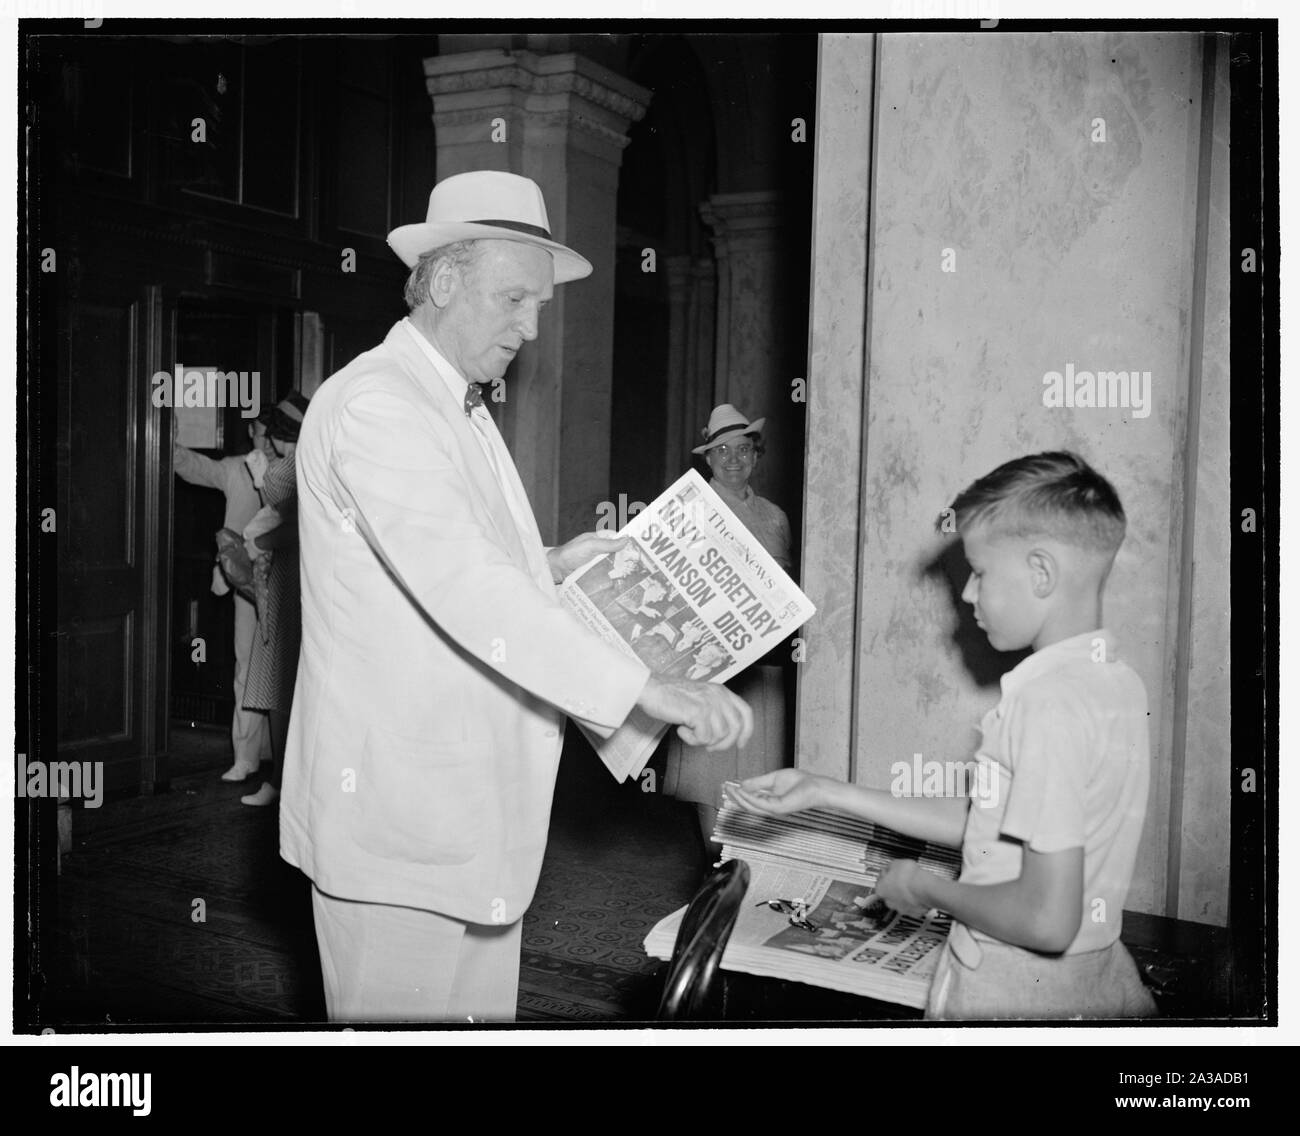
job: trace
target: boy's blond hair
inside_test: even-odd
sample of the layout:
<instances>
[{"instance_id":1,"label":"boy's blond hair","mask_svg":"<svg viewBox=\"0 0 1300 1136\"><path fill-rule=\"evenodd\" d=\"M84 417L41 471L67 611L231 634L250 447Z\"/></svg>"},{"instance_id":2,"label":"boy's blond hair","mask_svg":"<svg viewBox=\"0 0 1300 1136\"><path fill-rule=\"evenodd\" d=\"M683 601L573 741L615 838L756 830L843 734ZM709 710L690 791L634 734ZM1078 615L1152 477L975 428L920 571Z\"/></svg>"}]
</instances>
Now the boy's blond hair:
<instances>
[{"instance_id":1,"label":"boy's blond hair","mask_svg":"<svg viewBox=\"0 0 1300 1136\"><path fill-rule=\"evenodd\" d=\"M1028 537L1046 535L1069 545L1113 558L1126 534L1126 516L1114 487L1079 456L1066 450L1028 455L1003 464L962 491L950 505L959 534L981 525L997 536Z\"/></svg>"}]
</instances>

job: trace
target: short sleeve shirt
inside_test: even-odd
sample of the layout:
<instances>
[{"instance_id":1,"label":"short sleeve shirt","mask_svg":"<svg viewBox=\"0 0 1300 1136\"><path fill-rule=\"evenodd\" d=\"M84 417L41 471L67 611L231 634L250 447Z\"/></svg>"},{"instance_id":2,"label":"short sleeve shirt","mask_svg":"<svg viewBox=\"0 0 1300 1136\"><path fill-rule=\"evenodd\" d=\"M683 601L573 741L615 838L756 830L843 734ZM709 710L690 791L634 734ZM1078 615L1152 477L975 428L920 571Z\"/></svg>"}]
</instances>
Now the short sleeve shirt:
<instances>
[{"instance_id":1,"label":"short sleeve shirt","mask_svg":"<svg viewBox=\"0 0 1300 1136\"><path fill-rule=\"evenodd\" d=\"M1148 796L1149 756L1147 698L1142 680L1117 657L1111 633L1099 629L1038 650L1001 679L1002 699L983 719L976 781L963 841L962 884L990 885L1018 879L1025 847L1047 854L1082 846L1085 853L1082 926L1066 953L1098 950L1119 939L1124 902L1132 879ZM976 939L991 938L973 931Z\"/></svg>"}]
</instances>

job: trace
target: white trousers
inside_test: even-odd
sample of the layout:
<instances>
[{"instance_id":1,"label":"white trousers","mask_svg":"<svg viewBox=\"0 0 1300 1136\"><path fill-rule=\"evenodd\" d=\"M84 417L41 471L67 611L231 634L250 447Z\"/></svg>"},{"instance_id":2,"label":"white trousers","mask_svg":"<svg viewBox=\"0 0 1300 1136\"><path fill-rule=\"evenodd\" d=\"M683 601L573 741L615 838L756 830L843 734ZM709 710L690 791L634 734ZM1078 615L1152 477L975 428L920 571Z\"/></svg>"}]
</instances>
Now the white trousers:
<instances>
[{"instance_id":1,"label":"white trousers","mask_svg":"<svg viewBox=\"0 0 1300 1136\"><path fill-rule=\"evenodd\" d=\"M235 661L233 687L235 706L232 721L231 733L235 763L251 772L256 771L264 755L269 755L269 737L266 713L244 709L243 705L248 666L257 625L256 610L253 604L236 593L234 598L234 649Z\"/></svg>"},{"instance_id":2,"label":"white trousers","mask_svg":"<svg viewBox=\"0 0 1300 1136\"><path fill-rule=\"evenodd\" d=\"M932 982L925 1018L932 1020L1062 1019L1118 1019L1156 1016L1158 1007L1144 986L1132 957L1120 940L1105 948L1071 955L1046 956L1007 944L974 940L964 926L955 921Z\"/></svg>"},{"instance_id":3,"label":"white trousers","mask_svg":"<svg viewBox=\"0 0 1300 1136\"><path fill-rule=\"evenodd\" d=\"M329 1021L408 1022L514 1022L518 995L522 921L503 926L470 924L430 911L335 898L313 886L313 909Z\"/></svg>"}]
</instances>

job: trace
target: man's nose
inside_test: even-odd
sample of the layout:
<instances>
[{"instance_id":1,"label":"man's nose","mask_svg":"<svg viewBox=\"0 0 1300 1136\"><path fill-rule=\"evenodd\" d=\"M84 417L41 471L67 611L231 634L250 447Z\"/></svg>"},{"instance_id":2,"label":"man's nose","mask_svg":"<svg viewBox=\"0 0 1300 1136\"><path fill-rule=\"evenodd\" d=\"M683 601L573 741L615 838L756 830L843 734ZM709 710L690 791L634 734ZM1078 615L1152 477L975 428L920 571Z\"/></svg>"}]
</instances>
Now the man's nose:
<instances>
[{"instance_id":1,"label":"man's nose","mask_svg":"<svg viewBox=\"0 0 1300 1136\"><path fill-rule=\"evenodd\" d=\"M540 309L530 306L521 313L517 326L517 330L522 339L526 341L531 341L537 339L540 313Z\"/></svg>"},{"instance_id":2,"label":"man's nose","mask_svg":"<svg viewBox=\"0 0 1300 1136\"><path fill-rule=\"evenodd\" d=\"M968 579L961 595L961 599L969 604L974 605L978 596L978 588L976 578L972 572Z\"/></svg>"}]
</instances>

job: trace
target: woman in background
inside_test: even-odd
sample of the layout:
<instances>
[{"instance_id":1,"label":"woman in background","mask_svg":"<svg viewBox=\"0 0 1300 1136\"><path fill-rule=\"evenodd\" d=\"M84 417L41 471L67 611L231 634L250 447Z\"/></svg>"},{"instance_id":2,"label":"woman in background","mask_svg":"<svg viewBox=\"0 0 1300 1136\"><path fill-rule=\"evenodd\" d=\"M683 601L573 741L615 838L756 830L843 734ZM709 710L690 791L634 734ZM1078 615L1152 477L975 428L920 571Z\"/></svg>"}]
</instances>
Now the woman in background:
<instances>
[{"instance_id":1,"label":"woman in background","mask_svg":"<svg viewBox=\"0 0 1300 1136\"><path fill-rule=\"evenodd\" d=\"M755 723L753 737L744 750L730 749L711 753L701 747L686 745L674 731L669 734L664 790L668 795L696 804L703 840L712 851L712 835L722 795L721 784L782 768L786 765L786 703L784 665L788 659L782 644L727 682L727 686L752 706ZM710 486L784 571L792 572L791 529L787 515L779 506L755 493L748 483L764 450L761 433L765 418L751 422L731 404L723 404L713 409L703 434L705 442L691 451L703 457L711 473Z\"/></svg>"},{"instance_id":2,"label":"woman in background","mask_svg":"<svg viewBox=\"0 0 1300 1136\"><path fill-rule=\"evenodd\" d=\"M264 413L268 437L273 453L262 477L261 493L264 501L275 513L259 513L245 530L247 552L255 561L254 576L258 609L258 624L249 665L244 708L267 712L274 763L271 778L256 792L240 798L245 805L266 806L278 801L301 636L301 611L299 573L296 480L294 453L308 400L295 392Z\"/></svg>"},{"instance_id":3,"label":"woman in background","mask_svg":"<svg viewBox=\"0 0 1300 1136\"><path fill-rule=\"evenodd\" d=\"M256 773L269 742L266 720L263 714L246 710L243 705L249 661L256 633L256 611L252 600L231 587L224 572L218 567L213 574L211 590L217 597L232 593L234 618L234 664L232 688L234 699L231 733L234 764L220 776L224 782L242 781ZM175 442L173 464L174 473L190 484L220 489L226 498L223 531L218 540L228 535L232 542L263 505L249 463L250 456L269 452L265 423L258 419L248 425L248 433L253 447L249 454L213 459Z\"/></svg>"}]
</instances>

